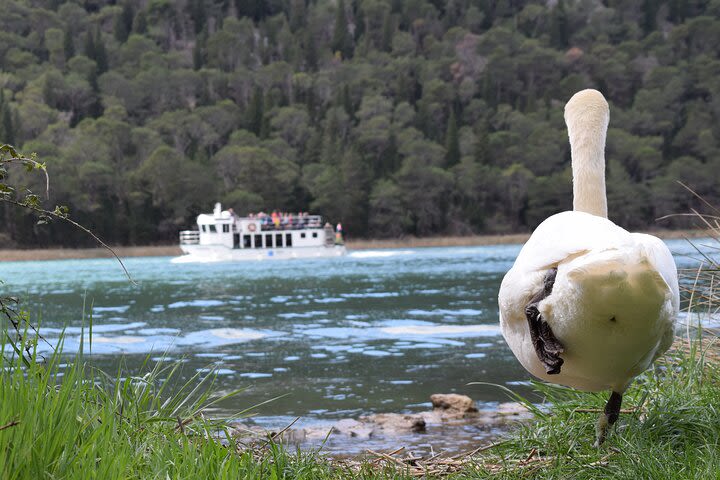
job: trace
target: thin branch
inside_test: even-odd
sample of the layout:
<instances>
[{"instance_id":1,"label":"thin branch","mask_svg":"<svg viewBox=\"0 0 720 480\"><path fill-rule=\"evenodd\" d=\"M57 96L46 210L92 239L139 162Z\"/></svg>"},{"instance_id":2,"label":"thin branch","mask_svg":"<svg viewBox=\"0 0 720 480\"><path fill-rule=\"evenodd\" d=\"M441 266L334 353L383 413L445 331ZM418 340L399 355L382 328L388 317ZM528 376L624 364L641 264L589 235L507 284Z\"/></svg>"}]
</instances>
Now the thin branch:
<instances>
[{"instance_id":1,"label":"thin branch","mask_svg":"<svg viewBox=\"0 0 720 480\"><path fill-rule=\"evenodd\" d=\"M49 199L49 188L50 182L49 175L44 165L31 158L25 157L15 153L14 155L12 154L11 158L2 159L1 163L10 164L15 163L28 164L32 164L37 170L41 170L45 177L45 182L46 198Z\"/></svg>"},{"instance_id":2,"label":"thin branch","mask_svg":"<svg viewBox=\"0 0 720 480\"><path fill-rule=\"evenodd\" d=\"M41 214L48 215L62 220L67 222L91 236L97 242L114 256L120 264L124 272L128 279L133 285L138 285L131 276L125 265L115 251L90 230L66 216L45 209L6 198L0 197L0 201L12 204L21 207L27 208Z\"/></svg>"},{"instance_id":3,"label":"thin branch","mask_svg":"<svg viewBox=\"0 0 720 480\"><path fill-rule=\"evenodd\" d=\"M15 420L10 422L9 423L2 426L0 426L0 431L13 427L19 424L20 422L19 420Z\"/></svg>"}]
</instances>

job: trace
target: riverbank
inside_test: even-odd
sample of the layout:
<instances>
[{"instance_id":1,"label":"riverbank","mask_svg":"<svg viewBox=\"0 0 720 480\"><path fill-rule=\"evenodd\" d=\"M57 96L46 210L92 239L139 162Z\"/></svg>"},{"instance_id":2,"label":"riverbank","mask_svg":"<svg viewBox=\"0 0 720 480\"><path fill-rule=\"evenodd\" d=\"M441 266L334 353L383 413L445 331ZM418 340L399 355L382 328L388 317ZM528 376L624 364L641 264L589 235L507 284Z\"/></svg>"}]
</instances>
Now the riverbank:
<instances>
[{"instance_id":1,"label":"riverbank","mask_svg":"<svg viewBox=\"0 0 720 480\"><path fill-rule=\"evenodd\" d=\"M78 355L72 363L63 363L57 354L42 362L35 358L9 360L7 352L0 356L0 449L5 453L0 459L0 472L13 479L58 478L79 479L94 471L101 478L247 478L328 479L493 478L714 478L720 470L720 410L716 409L720 394L717 339L708 337L705 342L678 340L674 348L661 362L665 368L643 374L625 395L624 409L618 425L601 448L592 447L595 420L606 400L607 393L592 394L541 384L535 386L547 401L543 408L527 403L536 419L492 443L484 443L458 455L439 450L419 456L402 445L380 452L371 449L351 458L335 458L324 453L321 444L316 450L298 450L279 443L287 429L261 437L230 431L226 419L209 420L207 410L220 398L212 390L212 376L195 377L171 394L162 385L182 385L178 370L159 364L142 377L143 383L134 383L120 372L116 378L96 375Z\"/></svg>"},{"instance_id":2,"label":"riverbank","mask_svg":"<svg viewBox=\"0 0 720 480\"><path fill-rule=\"evenodd\" d=\"M421 237L406 237L398 239L363 239L347 240L346 245L349 250L437 247L476 246L524 243L529 237L529 233L518 234L457 236ZM109 258L113 255L104 248L51 248L47 249L0 249L0 261L24 261L105 258ZM161 245L157 246L118 246L113 248L120 258L162 256L178 256L183 253L177 245ZM689 238L698 238L708 236L708 230L661 230L648 232L664 239Z\"/></svg>"}]
</instances>

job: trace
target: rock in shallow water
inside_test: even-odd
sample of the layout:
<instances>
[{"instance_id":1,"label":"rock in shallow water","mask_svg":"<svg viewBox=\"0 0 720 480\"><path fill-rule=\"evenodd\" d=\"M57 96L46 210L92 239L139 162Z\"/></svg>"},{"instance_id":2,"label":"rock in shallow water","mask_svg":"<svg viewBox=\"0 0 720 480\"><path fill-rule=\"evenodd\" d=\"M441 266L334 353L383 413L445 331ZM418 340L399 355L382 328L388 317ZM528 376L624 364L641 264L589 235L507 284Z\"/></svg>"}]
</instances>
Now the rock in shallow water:
<instances>
[{"instance_id":1,"label":"rock in shallow water","mask_svg":"<svg viewBox=\"0 0 720 480\"><path fill-rule=\"evenodd\" d=\"M474 438L478 436L496 436L514 422L531 419L532 415L525 407L517 403L502 403L490 410L478 410L473 400L469 396L454 394L435 394L431 398L434 407L432 411L409 414L385 413L367 415L354 419L347 418L329 424L289 429L283 433L284 442L295 444L311 444L324 443L328 436L332 442L346 445L348 450L353 449L349 446L357 443L356 449L369 442L401 440L407 444L425 444L429 442L436 444L439 439L452 442L455 437ZM243 430L239 425L238 432Z\"/></svg>"},{"instance_id":2,"label":"rock in shallow water","mask_svg":"<svg viewBox=\"0 0 720 480\"><path fill-rule=\"evenodd\" d=\"M409 414L381 413L360 417L360 421L372 426L373 431L382 430L383 435L390 435L405 434L409 432L424 432L426 428L426 423L421 414Z\"/></svg>"},{"instance_id":3,"label":"rock in shallow water","mask_svg":"<svg viewBox=\"0 0 720 480\"><path fill-rule=\"evenodd\" d=\"M477 414L478 410L474 402L469 396L457 394L434 394L430 396L434 411L435 410L439 410L446 416L460 417Z\"/></svg>"}]
</instances>

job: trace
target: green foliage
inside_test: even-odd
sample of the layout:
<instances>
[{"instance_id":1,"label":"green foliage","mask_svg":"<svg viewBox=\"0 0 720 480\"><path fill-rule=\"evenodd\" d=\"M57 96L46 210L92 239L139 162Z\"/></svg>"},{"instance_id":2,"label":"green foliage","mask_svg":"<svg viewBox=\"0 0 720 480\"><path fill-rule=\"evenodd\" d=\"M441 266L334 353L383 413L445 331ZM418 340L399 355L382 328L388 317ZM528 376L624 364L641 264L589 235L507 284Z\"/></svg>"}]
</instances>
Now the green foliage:
<instances>
[{"instance_id":1,"label":"green foliage","mask_svg":"<svg viewBox=\"0 0 720 480\"><path fill-rule=\"evenodd\" d=\"M720 32L717 6L674 1L613 2L597 10L569 1L482 2L413 0L316 0L212 2L208 0L99 3L9 4L0 23L0 66L3 70L0 97L0 141L40 153L54 176L51 202L66 204L101 236L115 243L174 241L178 227L189 225L217 200L232 201L235 211L314 210L344 224L349 235L495 233L530 229L546 216L567 207L569 151L561 107L579 88L600 88L611 102L611 128L608 135L608 193L612 217L628 228L654 227L656 218L698 206L674 181L685 182L712 202L718 201L720 131L715 96L720 90L720 61L715 48ZM8 236L28 244L90 245L90 240L62 225L39 232L25 214L5 210ZM261 149L251 177L228 169L228 147ZM149 158L163 145L176 151L160 150L177 168L162 178L162 162ZM663 227L687 227L689 219L677 217L662 222Z\"/></svg>"},{"instance_id":2,"label":"green foliage","mask_svg":"<svg viewBox=\"0 0 720 480\"><path fill-rule=\"evenodd\" d=\"M3 349L0 353L0 425L0 469L5 479L68 478L95 478L118 479L131 478L239 478L284 476L282 463L254 459L251 451L243 451L229 431L228 421L222 420L207 421L203 415L205 409L237 392L227 393L221 396L214 393L214 375L192 375L189 380L181 380L180 362L172 364L158 363L133 377L121 371L113 378L86 365L81 351L69 364L58 351L42 362L34 343L25 362L17 353ZM283 459L287 470L307 471L307 478L327 472L327 465L309 462L301 456L291 457L273 445L276 459ZM227 445L222 444L220 437L230 438Z\"/></svg>"}]
</instances>

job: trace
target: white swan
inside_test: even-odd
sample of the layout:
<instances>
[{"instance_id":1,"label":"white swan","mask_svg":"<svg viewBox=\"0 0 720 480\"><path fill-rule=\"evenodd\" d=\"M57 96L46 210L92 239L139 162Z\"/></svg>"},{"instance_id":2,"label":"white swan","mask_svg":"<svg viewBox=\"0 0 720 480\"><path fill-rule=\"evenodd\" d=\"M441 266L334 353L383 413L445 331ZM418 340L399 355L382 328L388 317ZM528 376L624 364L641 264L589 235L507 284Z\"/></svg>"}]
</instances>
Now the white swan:
<instances>
[{"instance_id":1,"label":"white swan","mask_svg":"<svg viewBox=\"0 0 720 480\"><path fill-rule=\"evenodd\" d=\"M499 294L500 321L503 334L512 351L526 369L540 379L588 391L612 390L611 396L597 424L597 446L603 442L608 429L618 418L623 394L633 378L644 370L671 345L679 303L677 272L671 253L662 241L650 235L628 232L607 219L604 148L609 117L608 105L601 93L595 90L584 90L575 94L565 106L565 120L568 128L572 157L574 210L553 215L540 224L519 254L513 266L503 279Z\"/></svg>"}]
</instances>

